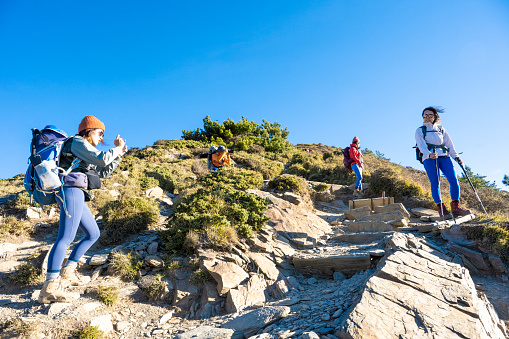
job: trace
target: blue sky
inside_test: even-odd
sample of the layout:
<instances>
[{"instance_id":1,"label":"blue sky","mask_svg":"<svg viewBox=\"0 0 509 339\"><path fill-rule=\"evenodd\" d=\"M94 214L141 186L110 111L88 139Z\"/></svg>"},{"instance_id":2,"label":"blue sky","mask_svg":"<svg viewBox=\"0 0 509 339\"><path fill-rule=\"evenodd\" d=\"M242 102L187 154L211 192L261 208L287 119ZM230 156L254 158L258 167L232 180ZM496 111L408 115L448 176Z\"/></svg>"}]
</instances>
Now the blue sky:
<instances>
[{"instance_id":1,"label":"blue sky","mask_svg":"<svg viewBox=\"0 0 509 339\"><path fill-rule=\"evenodd\" d=\"M91 113L106 123L106 140L112 145L116 133L125 138L130 147L145 147L160 139L181 138L181 131L202 127L202 119L207 115L221 122L230 117L237 122L243 116L260 123L262 119L279 122L290 130L289 140L293 143L321 143L344 148L356 134L361 140L361 146L382 152L394 162L421 169L413 150L415 129L420 126L422 108L438 104L446 109L442 119L465 163L501 188L503 175L509 173L508 141L509 75L509 2L504 0L395 1L363 0L310 1L50 1L0 0L0 153L0 178L9 178L26 170L31 128L54 124L74 135L82 117Z\"/></svg>"}]
</instances>

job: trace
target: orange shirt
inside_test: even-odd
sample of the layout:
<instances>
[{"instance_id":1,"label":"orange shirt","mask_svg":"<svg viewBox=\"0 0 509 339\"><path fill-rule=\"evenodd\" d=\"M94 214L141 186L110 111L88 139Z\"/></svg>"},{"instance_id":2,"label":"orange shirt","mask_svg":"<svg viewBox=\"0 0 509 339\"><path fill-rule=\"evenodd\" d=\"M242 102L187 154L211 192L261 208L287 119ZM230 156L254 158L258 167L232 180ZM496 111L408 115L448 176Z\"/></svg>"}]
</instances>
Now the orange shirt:
<instances>
[{"instance_id":1,"label":"orange shirt","mask_svg":"<svg viewBox=\"0 0 509 339\"><path fill-rule=\"evenodd\" d=\"M226 150L222 152L217 152L213 154L212 155L212 164L216 167L222 167L225 165L230 165L230 156L227 150Z\"/></svg>"}]
</instances>

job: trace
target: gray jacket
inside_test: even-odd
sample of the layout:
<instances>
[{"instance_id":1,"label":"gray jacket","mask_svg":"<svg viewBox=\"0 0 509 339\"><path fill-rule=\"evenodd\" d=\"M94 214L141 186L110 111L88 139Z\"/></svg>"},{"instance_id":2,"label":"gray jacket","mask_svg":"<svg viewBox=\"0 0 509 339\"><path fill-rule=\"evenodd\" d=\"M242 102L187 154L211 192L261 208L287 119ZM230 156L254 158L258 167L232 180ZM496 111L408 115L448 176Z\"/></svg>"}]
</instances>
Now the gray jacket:
<instances>
[{"instance_id":1,"label":"gray jacket","mask_svg":"<svg viewBox=\"0 0 509 339\"><path fill-rule=\"evenodd\" d=\"M89 170L95 170L101 178L105 178L109 177L119 164L121 160L120 156L122 152L121 146L112 148L106 152L100 151L81 136L77 135L72 137L72 141L66 142L63 147L60 159L60 167L66 169L70 167L71 163L75 157L79 158L81 161L78 167L71 172L80 172L84 173Z\"/></svg>"}]
</instances>

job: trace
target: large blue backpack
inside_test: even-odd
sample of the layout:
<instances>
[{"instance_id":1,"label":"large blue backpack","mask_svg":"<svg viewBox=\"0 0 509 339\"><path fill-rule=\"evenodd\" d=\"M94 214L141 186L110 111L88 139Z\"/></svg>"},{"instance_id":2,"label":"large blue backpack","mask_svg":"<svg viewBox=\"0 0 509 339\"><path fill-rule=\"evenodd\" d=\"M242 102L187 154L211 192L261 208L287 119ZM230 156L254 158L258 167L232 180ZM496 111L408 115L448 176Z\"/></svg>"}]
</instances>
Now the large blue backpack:
<instances>
[{"instance_id":1,"label":"large blue backpack","mask_svg":"<svg viewBox=\"0 0 509 339\"><path fill-rule=\"evenodd\" d=\"M63 182L63 177L66 175L80 163L77 157L70 167L67 171L59 167L59 160L62 148L64 144L69 138L65 132L52 125L48 125L41 130L32 129L31 153L28 161L29 165L24 178L24 187L29 193L32 200L41 205L48 205L56 203L57 193L62 190Z\"/></svg>"}]
</instances>

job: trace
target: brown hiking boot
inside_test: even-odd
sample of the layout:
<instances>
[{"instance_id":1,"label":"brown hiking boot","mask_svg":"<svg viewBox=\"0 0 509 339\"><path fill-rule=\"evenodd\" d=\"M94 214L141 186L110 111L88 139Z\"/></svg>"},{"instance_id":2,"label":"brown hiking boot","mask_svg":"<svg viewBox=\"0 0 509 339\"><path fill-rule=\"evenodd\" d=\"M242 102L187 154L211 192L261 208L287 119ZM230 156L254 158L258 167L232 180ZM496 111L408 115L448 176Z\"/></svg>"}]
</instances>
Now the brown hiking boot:
<instances>
[{"instance_id":1,"label":"brown hiking boot","mask_svg":"<svg viewBox=\"0 0 509 339\"><path fill-rule=\"evenodd\" d=\"M453 200L451 203L451 211L454 217L464 216L472 213L471 212L471 211L460 206L460 201L458 200Z\"/></svg>"},{"instance_id":2,"label":"brown hiking boot","mask_svg":"<svg viewBox=\"0 0 509 339\"><path fill-rule=\"evenodd\" d=\"M45 304L53 302L63 302L70 301L71 297L66 294L63 290L60 285L60 278L45 281L43 287L40 292L38 299L39 303L43 303Z\"/></svg>"},{"instance_id":3,"label":"brown hiking boot","mask_svg":"<svg viewBox=\"0 0 509 339\"><path fill-rule=\"evenodd\" d=\"M78 286L84 284L84 283L76 273L76 272L75 268L71 267L64 267L62 270L61 275L62 283L67 285Z\"/></svg>"},{"instance_id":4,"label":"brown hiking boot","mask_svg":"<svg viewBox=\"0 0 509 339\"><path fill-rule=\"evenodd\" d=\"M452 217L454 216L450 214L445 205L446 204L440 203L439 202L436 206L440 217L445 220L454 218Z\"/></svg>"}]
</instances>

